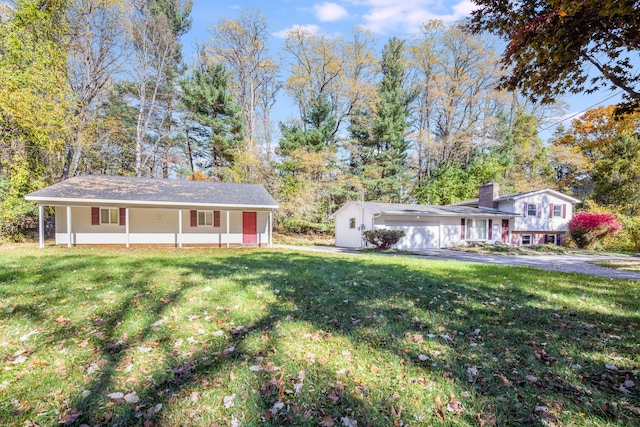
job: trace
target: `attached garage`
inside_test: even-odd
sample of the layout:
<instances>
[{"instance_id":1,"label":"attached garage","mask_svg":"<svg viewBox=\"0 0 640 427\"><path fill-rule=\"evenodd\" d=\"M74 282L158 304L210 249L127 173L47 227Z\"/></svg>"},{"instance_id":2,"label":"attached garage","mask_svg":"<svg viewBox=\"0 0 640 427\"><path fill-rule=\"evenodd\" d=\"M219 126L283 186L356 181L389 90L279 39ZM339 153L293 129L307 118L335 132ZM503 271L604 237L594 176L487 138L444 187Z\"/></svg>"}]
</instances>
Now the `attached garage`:
<instances>
[{"instance_id":1,"label":"attached garage","mask_svg":"<svg viewBox=\"0 0 640 427\"><path fill-rule=\"evenodd\" d=\"M421 249L440 248L440 226L439 222L413 222L391 221L385 222L386 228L403 231L405 232L405 236L395 245L395 249L402 250Z\"/></svg>"}]
</instances>

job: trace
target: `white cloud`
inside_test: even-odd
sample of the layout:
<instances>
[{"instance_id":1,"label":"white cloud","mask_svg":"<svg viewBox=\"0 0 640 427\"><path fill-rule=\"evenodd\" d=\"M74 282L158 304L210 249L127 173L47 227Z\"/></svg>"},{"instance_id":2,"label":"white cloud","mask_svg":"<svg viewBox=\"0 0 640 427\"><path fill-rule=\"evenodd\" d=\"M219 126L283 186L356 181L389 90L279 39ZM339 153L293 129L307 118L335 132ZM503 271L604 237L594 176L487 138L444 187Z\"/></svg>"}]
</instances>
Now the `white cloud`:
<instances>
[{"instance_id":1,"label":"white cloud","mask_svg":"<svg viewBox=\"0 0 640 427\"><path fill-rule=\"evenodd\" d=\"M276 32L272 33L273 36L279 38L286 38L287 34L292 31L298 30L302 30L314 34L320 33L320 27L316 25L311 24L305 25L294 24L289 28Z\"/></svg>"},{"instance_id":2,"label":"white cloud","mask_svg":"<svg viewBox=\"0 0 640 427\"><path fill-rule=\"evenodd\" d=\"M324 2L326 3L318 4L313 6L317 19L322 22L335 21L345 18L349 15L348 11L343 7L335 3L329 2Z\"/></svg>"},{"instance_id":3,"label":"white cloud","mask_svg":"<svg viewBox=\"0 0 640 427\"><path fill-rule=\"evenodd\" d=\"M449 7L443 8L443 2L436 0L355 0L355 4L369 9L363 14L364 26L375 33L387 33L399 30L408 33L419 33L422 24L430 20L437 19L450 23L467 17L477 7L469 0L461 0L456 3L448 2Z\"/></svg>"}]
</instances>

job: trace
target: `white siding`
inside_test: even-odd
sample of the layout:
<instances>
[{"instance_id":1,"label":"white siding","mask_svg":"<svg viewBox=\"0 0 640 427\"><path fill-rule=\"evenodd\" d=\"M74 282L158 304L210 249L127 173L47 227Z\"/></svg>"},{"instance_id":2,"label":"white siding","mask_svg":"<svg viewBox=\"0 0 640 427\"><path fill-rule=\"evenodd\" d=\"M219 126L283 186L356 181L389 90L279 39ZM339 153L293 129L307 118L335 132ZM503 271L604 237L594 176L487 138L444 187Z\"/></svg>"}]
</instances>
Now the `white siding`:
<instances>
[{"instance_id":1,"label":"white siding","mask_svg":"<svg viewBox=\"0 0 640 427\"><path fill-rule=\"evenodd\" d=\"M129 241L131 245L179 245L179 209L144 208L129 208ZM190 210L182 209L182 245L203 245L226 246L227 242L231 245L237 246L242 244L242 211L229 211L229 232L227 236L227 210L220 210L220 227L207 226L191 227L190 222ZM103 244L126 245L126 234L124 225L109 224L91 225L91 207L72 207L72 244ZM58 206L54 209L56 213L55 222L56 244L68 244L68 238L65 206ZM257 234L258 244L264 246L268 244L269 229L269 212L257 211Z\"/></svg>"},{"instance_id":2,"label":"white siding","mask_svg":"<svg viewBox=\"0 0 640 427\"><path fill-rule=\"evenodd\" d=\"M461 218L457 217L449 217L441 219L441 247L450 247L459 245L463 244L463 242L460 237L461 237Z\"/></svg>"},{"instance_id":3,"label":"white siding","mask_svg":"<svg viewBox=\"0 0 640 427\"><path fill-rule=\"evenodd\" d=\"M354 248L359 248L363 246L362 234L362 230L368 230L372 229L373 223L373 218L371 213L365 209L353 204L347 204L336 213L335 218L335 244L337 247ZM355 218L355 228L350 228L350 219Z\"/></svg>"},{"instance_id":4,"label":"white siding","mask_svg":"<svg viewBox=\"0 0 640 427\"><path fill-rule=\"evenodd\" d=\"M524 197L512 202L501 202L498 209L522 215L512 220L513 231L566 231L567 225L573 214L573 204L565 200L546 193L543 193L528 197ZM550 217L550 210L551 204L556 205L566 205L566 213L565 218L558 216ZM541 209L537 216L522 216L525 202L529 204L534 204Z\"/></svg>"}]
</instances>

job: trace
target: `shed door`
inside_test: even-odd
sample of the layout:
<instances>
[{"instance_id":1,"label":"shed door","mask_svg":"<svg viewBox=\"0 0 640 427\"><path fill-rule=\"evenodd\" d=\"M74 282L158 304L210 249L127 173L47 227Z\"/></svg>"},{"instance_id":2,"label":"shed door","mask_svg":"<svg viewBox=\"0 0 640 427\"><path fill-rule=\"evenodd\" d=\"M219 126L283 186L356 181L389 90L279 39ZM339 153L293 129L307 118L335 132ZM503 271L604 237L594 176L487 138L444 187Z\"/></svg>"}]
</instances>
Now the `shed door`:
<instances>
[{"instance_id":1,"label":"shed door","mask_svg":"<svg viewBox=\"0 0 640 427\"><path fill-rule=\"evenodd\" d=\"M243 245L257 245L257 212L243 212Z\"/></svg>"},{"instance_id":2,"label":"shed door","mask_svg":"<svg viewBox=\"0 0 640 427\"><path fill-rule=\"evenodd\" d=\"M399 250L422 249L439 248L440 242L439 227L439 223L435 222L405 223L393 221L394 222L389 221L385 223L389 229L402 230L406 234L394 247Z\"/></svg>"}]
</instances>

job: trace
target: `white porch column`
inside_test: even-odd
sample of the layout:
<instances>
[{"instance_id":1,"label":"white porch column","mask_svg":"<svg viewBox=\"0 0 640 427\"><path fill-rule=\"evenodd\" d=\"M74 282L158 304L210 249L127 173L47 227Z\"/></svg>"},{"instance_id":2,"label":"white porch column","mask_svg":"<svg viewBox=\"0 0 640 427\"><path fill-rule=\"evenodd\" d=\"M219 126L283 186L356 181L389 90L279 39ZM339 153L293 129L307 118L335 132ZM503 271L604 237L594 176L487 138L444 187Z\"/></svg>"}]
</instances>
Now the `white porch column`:
<instances>
[{"instance_id":1,"label":"white porch column","mask_svg":"<svg viewBox=\"0 0 640 427\"><path fill-rule=\"evenodd\" d=\"M268 247L272 249L273 245L272 239L273 232L272 227L273 229L273 211L269 211L269 220L268 239Z\"/></svg>"},{"instance_id":2,"label":"white porch column","mask_svg":"<svg viewBox=\"0 0 640 427\"><path fill-rule=\"evenodd\" d=\"M71 210L71 206L67 206L66 208L67 220L67 224L68 244L69 249L73 246L72 239L72 219L71 214L72 216Z\"/></svg>"},{"instance_id":3,"label":"white porch column","mask_svg":"<svg viewBox=\"0 0 640 427\"><path fill-rule=\"evenodd\" d=\"M42 205L38 205L39 215L39 248L44 248L44 206Z\"/></svg>"},{"instance_id":4,"label":"white porch column","mask_svg":"<svg viewBox=\"0 0 640 427\"><path fill-rule=\"evenodd\" d=\"M126 244L126 248L130 248L130 222L129 207L125 207L125 224Z\"/></svg>"},{"instance_id":5,"label":"white porch column","mask_svg":"<svg viewBox=\"0 0 640 427\"><path fill-rule=\"evenodd\" d=\"M182 248L182 236L183 230L182 219L182 209L179 209L178 214L179 227L178 228L178 247L181 248Z\"/></svg>"},{"instance_id":6,"label":"white porch column","mask_svg":"<svg viewBox=\"0 0 640 427\"><path fill-rule=\"evenodd\" d=\"M228 209L226 212L226 230L227 248L231 247L230 246L230 214Z\"/></svg>"}]
</instances>

